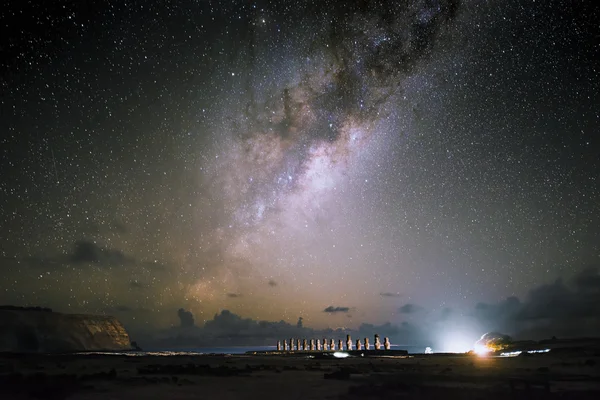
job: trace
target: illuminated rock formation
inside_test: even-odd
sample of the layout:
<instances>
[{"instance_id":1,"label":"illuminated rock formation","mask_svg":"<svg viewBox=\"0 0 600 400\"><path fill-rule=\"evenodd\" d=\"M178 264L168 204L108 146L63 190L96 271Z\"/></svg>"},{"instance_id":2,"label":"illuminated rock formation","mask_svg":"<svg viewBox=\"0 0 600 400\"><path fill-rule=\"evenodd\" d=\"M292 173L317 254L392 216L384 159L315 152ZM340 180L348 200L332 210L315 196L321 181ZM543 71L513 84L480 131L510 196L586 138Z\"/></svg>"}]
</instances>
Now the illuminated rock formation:
<instances>
[{"instance_id":1,"label":"illuminated rock formation","mask_svg":"<svg viewBox=\"0 0 600 400\"><path fill-rule=\"evenodd\" d=\"M490 332L485 334L476 342L474 346L475 352L479 354L483 354L489 352L500 351L509 347L512 342L512 338L510 336L496 332Z\"/></svg>"}]
</instances>

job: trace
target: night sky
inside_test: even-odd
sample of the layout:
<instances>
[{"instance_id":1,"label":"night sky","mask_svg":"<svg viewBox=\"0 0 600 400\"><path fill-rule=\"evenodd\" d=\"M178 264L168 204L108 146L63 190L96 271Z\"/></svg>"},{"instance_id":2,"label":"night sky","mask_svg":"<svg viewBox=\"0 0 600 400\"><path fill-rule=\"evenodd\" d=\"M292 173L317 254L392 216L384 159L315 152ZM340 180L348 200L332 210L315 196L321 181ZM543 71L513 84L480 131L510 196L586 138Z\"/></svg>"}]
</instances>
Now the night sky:
<instances>
[{"instance_id":1,"label":"night sky","mask_svg":"<svg viewBox=\"0 0 600 400\"><path fill-rule=\"evenodd\" d=\"M223 309L252 320L285 321L294 325L300 316L307 327L357 327L362 323L404 325L416 318L441 321L508 304L511 296L525 309L545 290L556 289L540 306L560 307L567 297L576 310L600 298L600 78L600 13L593 1L408 0L404 1L231 0L32 2L9 0L0 11L0 283L0 304L49 306L58 311L113 314L136 332L159 331L184 322L179 308L190 311L199 327Z\"/></svg>"}]
</instances>

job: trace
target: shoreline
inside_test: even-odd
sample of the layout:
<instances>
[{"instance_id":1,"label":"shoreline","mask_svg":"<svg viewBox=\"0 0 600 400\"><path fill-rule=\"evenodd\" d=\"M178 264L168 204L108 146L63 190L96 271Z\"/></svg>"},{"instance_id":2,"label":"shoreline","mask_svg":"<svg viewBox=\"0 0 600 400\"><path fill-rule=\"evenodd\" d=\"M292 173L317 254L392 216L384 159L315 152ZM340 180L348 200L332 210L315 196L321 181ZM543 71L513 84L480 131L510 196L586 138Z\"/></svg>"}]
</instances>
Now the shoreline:
<instances>
[{"instance_id":1,"label":"shoreline","mask_svg":"<svg viewBox=\"0 0 600 400\"><path fill-rule=\"evenodd\" d=\"M470 399L479 398L494 399L557 398L591 399L600 397L600 354L597 350L592 354L580 351L536 354L516 357L482 357L466 354L410 354L398 356L375 355L371 357L334 358L328 354L322 358L312 357L311 352L290 354L191 354L181 353L165 356L142 354L135 356L123 354L80 354L28 355L0 354L0 398L15 399L61 399L98 400L102 399L129 400L133 398L164 399L218 398L222 400L235 399L269 399L294 394L294 398L309 399L342 399L347 400L393 398L415 399L420 398Z\"/></svg>"}]
</instances>

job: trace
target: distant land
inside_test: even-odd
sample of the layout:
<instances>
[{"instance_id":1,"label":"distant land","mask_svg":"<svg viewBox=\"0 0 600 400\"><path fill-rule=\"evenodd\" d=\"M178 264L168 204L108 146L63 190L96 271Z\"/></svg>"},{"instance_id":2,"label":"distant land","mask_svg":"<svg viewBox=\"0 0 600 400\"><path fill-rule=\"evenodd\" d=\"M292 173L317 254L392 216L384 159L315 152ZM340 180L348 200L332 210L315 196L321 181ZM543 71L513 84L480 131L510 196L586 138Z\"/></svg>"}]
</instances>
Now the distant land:
<instances>
[{"instance_id":1,"label":"distant land","mask_svg":"<svg viewBox=\"0 0 600 400\"><path fill-rule=\"evenodd\" d=\"M66 314L54 312L49 308L41 307L20 307L3 304L0 308L0 352L25 353L67 353L87 351L127 351L133 348L129 335L119 320L114 317L108 316L80 314Z\"/></svg>"}]
</instances>

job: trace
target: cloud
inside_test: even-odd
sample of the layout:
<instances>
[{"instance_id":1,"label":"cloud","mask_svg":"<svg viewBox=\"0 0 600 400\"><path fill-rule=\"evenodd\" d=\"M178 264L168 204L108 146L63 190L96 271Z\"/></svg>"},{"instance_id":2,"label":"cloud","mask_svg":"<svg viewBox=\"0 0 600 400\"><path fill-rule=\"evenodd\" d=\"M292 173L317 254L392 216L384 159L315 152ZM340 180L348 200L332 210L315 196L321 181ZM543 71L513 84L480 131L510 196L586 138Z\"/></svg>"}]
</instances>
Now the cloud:
<instances>
[{"instance_id":1,"label":"cloud","mask_svg":"<svg viewBox=\"0 0 600 400\"><path fill-rule=\"evenodd\" d=\"M189 311L187 311L182 308L181 307L178 311L178 316L180 319L180 326L183 328L187 328L194 327L195 324L193 314Z\"/></svg>"},{"instance_id":2,"label":"cloud","mask_svg":"<svg viewBox=\"0 0 600 400\"><path fill-rule=\"evenodd\" d=\"M379 296L386 297L398 298L402 296L400 293L385 292L381 292Z\"/></svg>"},{"instance_id":3,"label":"cloud","mask_svg":"<svg viewBox=\"0 0 600 400\"><path fill-rule=\"evenodd\" d=\"M131 280L129 284L129 285L131 288L140 289L144 289L148 287L148 286L136 280Z\"/></svg>"},{"instance_id":4,"label":"cloud","mask_svg":"<svg viewBox=\"0 0 600 400\"><path fill-rule=\"evenodd\" d=\"M73 243L69 252L65 253L55 253L37 254L21 257L14 256L1 258L0 260L4 268L0 279L18 279L24 272L40 274L49 273L60 270L65 279L80 279L70 274L78 274L82 268L95 267L99 269L90 273L106 273L100 269L114 268L111 272L110 277L115 283L129 285L131 276L137 276L136 268L142 265L134 258L119 250L103 247L91 241L85 240L80 240ZM55 287L51 291L62 295L59 288ZM11 296L15 299L10 302L18 302L18 297ZM35 285L32 284L29 290L35 290ZM135 283L129 287L135 287Z\"/></svg>"},{"instance_id":5,"label":"cloud","mask_svg":"<svg viewBox=\"0 0 600 400\"><path fill-rule=\"evenodd\" d=\"M591 266L580 271L567 283L562 279L558 279L552 283L541 285L531 290L523 301L515 297L510 297L495 304L480 303L476 305L472 315L479 325L491 331L494 330L510 334L516 337L536 339L557 336L571 337L576 336L596 335L600 330L600 316L597 310L597 306L600 302L600 269L596 266Z\"/></svg>"},{"instance_id":6,"label":"cloud","mask_svg":"<svg viewBox=\"0 0 600 400\"><path fill-rule=\"evenodd\" d=\"M419 340L419 338L424 336L421 332L415 333L417 329L411 325L405 322L400 325L396 325L389 322L383 323L385 324L378 325L367 323L361 324L355 334L362 338L363 337L373 337L374 334L379 334L381 338L385 337L392 338L392 342L399 343L399 340L403 340L409 342L414 342Z\"/></svg>"},{"instance_id":7,"label":"cloud","mask_svg":"<svg viewBox=\"0 0 600 400\"><path fill-rule=\"evenodd\" d=\"M69 255L66 256L69 263L77 265L80 264L95 264L103 266L122 265L132 264L135 262L132 258L127 256L121 251L98 246L95 242L81 240L74 243L73 252Z\"/></svg>"},{"instance_id":8,"label":"cloud","mask_svg":"<svg viewBox=\"0 0 600 400\"><path fill-rule=\"evenodd\" d=\"M522 305L521 301L516 297L512 296L496 304L477 303L473 314L479 321L491 321L506 320L510 318L514 315L521 309Z\"/></svg>"},{"instance_id":9,"label":"cloud","mask_svg":"<svg viewBox=\"0 0 600 400\"><path fill-rule=\"evenodd\" d=\"M575 287L581 292L589 293L593 293L597 295L600 290L600 267L596 266L588 266L582 270L579 274L575 276L574 281Z\"/></svg>"},{"instance_id":10,"label":"cloud","mask_svg":"<svg viewBox=\"0 0 600 400\"><path fill-rule=\"evenodd\" d=\"M314 329L306 326L304 317L293 324L283 321L259 321L243 317L228 310L223 310L202 326L198 326L186 337L190 330L183 331L178 326L163 336L166 341L161 343L162 347L180 347L204 345L273 345L278 340L293 338L326 338L343 339L347 333L354 338L372 337L375 333L388 338L395 344L420 347L431 346L436 350L443 351L449 340L458 340L473 344L485 332L500 332L516 339L529 339L538 340L554 336L561 337L592 336L600 332L600 319L595 306L600 303L600 276L598 268L586 268L569 281L559 280L533 288L523 300L511 297L496 303L479 303L466 312L446 307L433 313L416 304L408 303L400 308L402 314L415 315L410 322L391 321L381 324L361 323L358 328ZM193 315L182 308L179 312L183 328L193 326ZM327 313L347 313L353 308L333 305L322 310Z\"/></svg>"},{"instance_id":11,"label":"cloud","mask_svg":"<svg viewBox=\"0 0 600 400\"><path fill-rule=\"evenodd\" d=\"M245 318L228 310L223 310L214 315L213 319L206 321L204 325L193 330L176 327L167 332L162 332L157 336L161 339L145 337L146 341L136 338L139 343L151 347L169 347L174 348L196 346L255 345L273 345L278 341L287 340L291 338L302 339L320 339L325 338L338 340L344 339L348 333L354 338L365 337L372 337L376 333L389 337L410 334L408 326L396 326L390 323L378 325L363 324L358 330L345 328L327 329L319 330L304 326L304 318L300 317L294 325L284 321L276 321L254 320L250 318Z\"/></svg>"},{"instance_id":12,"label":"cloud","mask_svg":"<svg viewBox=\"0 0 600 400\"><path fill-rule=\"evenodd\" d=\"M329 306L323 310L323 312L328 313L347 313L351 310L350 309L349 307L339 307Z\"/></svg>"},{"instance_id":13,"label":"cloud","mask_svg":"<svg viewBox=\"0 0 600 400\"><path fill-rule=\"evenodd\" d=\"M139 260L127 254L120 250L102 246L93 241L87 240L78 240L73 243L71 251L65 254L45 254L23 257L5 257L1 259L11 266L25 267L46 270L61 268L67 266L75 266L80 267L88 265L94 265L102 267L123 266L135 266L154 271L155 272L168 270L166 265L162 264L156 260L151 262Z\"/></svg>"},{"instance_id":14,"label":"cloud","mask_svg":"<svg viewBox=\"0 0 600 400\"><path fill-rule=\"evenodd\" d=\"M206 322L204 327L206 330L219 333L226 332L230 334L243 332L251 329L256 322L251 319L242 317L227 310L222 310L220 314L216 314L212 320Z\"/></svg>"},{"instance_id":15,"label":"cloud","mask_svg":"<svg viewBox=\"0 0 600 400\"><path fill-rule=\"evenodd\" d=\"M399 308L399 312L403 314L413 314L418 312L422 310L422 308L416 305L411 303L407 303Z\"/></svg>"},{"instance_id":16,"label":"cloud","mask_svg":"<svg viewBox=\"0 0 600 400\"><path fill-rule=\"evenodd\" d=\"M227 297L232 298L237 298L242 297L242 295L237 293L227 293Z\"/></svg>"}]
</instances>

